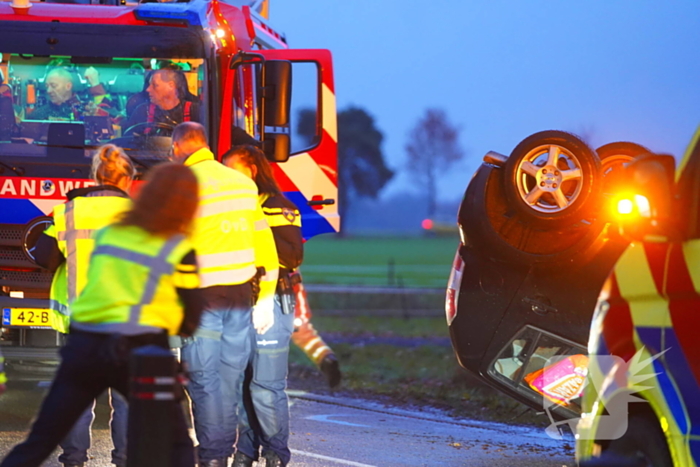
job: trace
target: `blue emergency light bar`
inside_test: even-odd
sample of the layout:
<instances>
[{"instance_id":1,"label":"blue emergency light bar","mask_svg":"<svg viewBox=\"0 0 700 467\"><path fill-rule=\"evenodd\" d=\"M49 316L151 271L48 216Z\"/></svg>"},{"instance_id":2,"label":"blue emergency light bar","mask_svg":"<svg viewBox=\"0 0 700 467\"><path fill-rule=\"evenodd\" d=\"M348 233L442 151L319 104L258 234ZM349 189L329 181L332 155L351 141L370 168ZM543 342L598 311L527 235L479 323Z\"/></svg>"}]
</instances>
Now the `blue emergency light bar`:
<instances>
[{"instance_id":1,"label":"blue emergency light bar","mask_svg":"<svg viewBox=\"0 0 700 467\"><path fill-rule=\"evenodd\" d=\"M185 3L145 3L138 6L134 9L134 13L137 19L144 21L157 22L167 22L185 24L193 26L201 26L202 24L199 12L193 8L191 4Z\"/></svg>"}]
</instances>

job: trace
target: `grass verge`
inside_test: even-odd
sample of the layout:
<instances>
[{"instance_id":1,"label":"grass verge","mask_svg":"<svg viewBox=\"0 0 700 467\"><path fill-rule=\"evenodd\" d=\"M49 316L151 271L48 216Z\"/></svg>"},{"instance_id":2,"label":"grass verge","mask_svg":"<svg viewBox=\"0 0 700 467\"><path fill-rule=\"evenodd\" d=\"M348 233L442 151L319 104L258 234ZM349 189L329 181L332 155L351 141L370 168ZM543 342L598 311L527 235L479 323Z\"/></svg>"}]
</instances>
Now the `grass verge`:
<instances>
[{"instance_id":1,"label":"grass verge","mask_svg":"<svg viewBox=\"0 0 700 467\"><path fill-rule=\"evenodd\" d=\"M321 317L313 319L316 327L330 336L357 337L356 341L332 345L340 362L343 375L341 394L377 398L386 403L404 406L421 407L428 406L446 410L453 416L482 420L542 425L547 423L546 417L538 416L523 405L484 385L459 366L451 347L438 345L423 345L419 338L442 337L447 336L447 328L442 319L422 318L407 320L366 317L350 318ZM290 356L290 387L323 393L328 392L324 379L299 348L293 347ZM394 345L382 343L382 337L407 337L416 339L416 345ZM369 335L374 339L362 339Z\"/></svg>"},{"instance_id":2,"label":"grass verge","mask_svg":"<svg viewBox=\"0 0 700 467\"><path fill-rule=\"evenodd\" d=\"M459 241L457 237L413 238L384 238L360 237L340 238L328 236L322 236L305 243L305 260L301 269L306 282L310 284L325 284L420 287L444 287L450 271L450 267Z\"/></svg>"}]
</instances>

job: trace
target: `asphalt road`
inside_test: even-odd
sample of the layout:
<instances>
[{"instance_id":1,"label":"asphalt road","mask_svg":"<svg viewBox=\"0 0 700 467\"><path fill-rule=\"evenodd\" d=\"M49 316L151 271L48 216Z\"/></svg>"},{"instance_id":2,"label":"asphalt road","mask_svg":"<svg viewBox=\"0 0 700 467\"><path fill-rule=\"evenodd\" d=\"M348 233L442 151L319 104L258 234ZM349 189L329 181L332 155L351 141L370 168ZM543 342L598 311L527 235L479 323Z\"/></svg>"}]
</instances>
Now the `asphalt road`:
<instances>
[{"instance_id":1,"label":"asphalt road","mask_svg":"<svg viewBox=\"0 0 700 467\"><path fill-rule=\"evenodd\" d=\"M291 447L293 451L292 467L323 467L344 466L367 467L457 466L512 467L570 467L574 465L572 448L573 440L558 441L548 438L541 429L453 419L436 412L392 409L370 401L314 395L298 391L291 391ZM11 386L0 399L0 457L4 456L12 446L23 439L45 391L35 383ZM111 443L107 424L109 413L105 400L101 400L97 408L97 416L93 429L93 444L91 466L109 467ZM54 455L44 466L61 467Z\"/></svg>"}]
</instances>

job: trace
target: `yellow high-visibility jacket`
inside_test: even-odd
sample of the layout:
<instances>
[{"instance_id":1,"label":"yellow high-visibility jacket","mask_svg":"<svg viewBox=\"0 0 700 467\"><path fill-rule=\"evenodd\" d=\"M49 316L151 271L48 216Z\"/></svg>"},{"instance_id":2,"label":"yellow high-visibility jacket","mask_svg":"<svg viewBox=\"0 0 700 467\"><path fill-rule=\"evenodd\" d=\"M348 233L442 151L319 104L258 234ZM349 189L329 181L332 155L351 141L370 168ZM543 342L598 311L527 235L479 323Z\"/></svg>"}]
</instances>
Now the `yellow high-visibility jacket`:
<instances>
[{"instance_id":1,"label":"yellow high-visibility jacket","mask_svg":"<svg viewBox=\"0 0 700 467\"><path fill-rule=\"evenodd\" d=\"M130 208L131 200L120 190L102 189L98 186L89 189L85 196L78 196L61 205L56 206L53 211L54 224L46 230L45 234L56 239L60 251L66 260L56 271L53 278L50 295L50 305L53 313L51 326L59 332L67 333L70 315L70 306L85 286L89 261L94 245L93 233L113 222L119 215Z\"/></svg>"},{"instance_id":2,"label":"yellow high-visibility jacket","mask_svg":"<svg viewBox=\"0 0 700 467\"><path fill-rule=\"evenodd\" d=\"M111 225L99 231L96 236L85 288L72 305L71 326L75 329L90 332L132 335L162 332L163 328L171 335L177 334L184 318L185 310L176 289L195 289L200 286L195 267L181 264L184 257L192 251L192 244L182 235L176 235L166 238L154 235L136 226Z\"/></svg>"},{"instance_id":3,"label":"yellow high-visibility jacket","mask_svg":"<svg viewBox=\"0 0 700 467\"><path fill-rule=\"evenodd\" d=\"M190 156L185 162L194 172L198 180L200 207L196 218L192 240L196 253L202 288L221 285L238 285L248 282L256 273L256 267L264 267L266 272L261 280L258 306L272 306L278 277L278 258L273 237L262 210L258 203L258 191L254 182L242 174L214 160L214 155L209 149L203 148Z\"/></svg>"}]
</instances>

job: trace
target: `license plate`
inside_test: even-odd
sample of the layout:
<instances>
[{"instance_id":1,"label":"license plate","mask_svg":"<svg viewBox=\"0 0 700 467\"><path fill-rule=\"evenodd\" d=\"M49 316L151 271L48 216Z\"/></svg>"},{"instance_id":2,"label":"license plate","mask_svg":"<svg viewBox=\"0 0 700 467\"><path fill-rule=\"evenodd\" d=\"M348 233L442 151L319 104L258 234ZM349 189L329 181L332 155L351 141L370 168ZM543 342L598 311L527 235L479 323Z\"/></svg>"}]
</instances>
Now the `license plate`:
<instances>
[{"instance_id":1,"label":"license plate","mask_svg":"<svg viewBox=\"0 0 700 467\"><path fill-rule=\"evenodd\" d=\"M2 308L2 326L9 326L31 327L35 328L40 327L47 328L51 328L52 315L51 311L47 309L21 308Z\"/></svg>"}]
</instances>

